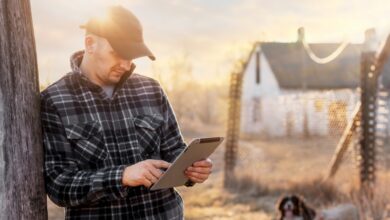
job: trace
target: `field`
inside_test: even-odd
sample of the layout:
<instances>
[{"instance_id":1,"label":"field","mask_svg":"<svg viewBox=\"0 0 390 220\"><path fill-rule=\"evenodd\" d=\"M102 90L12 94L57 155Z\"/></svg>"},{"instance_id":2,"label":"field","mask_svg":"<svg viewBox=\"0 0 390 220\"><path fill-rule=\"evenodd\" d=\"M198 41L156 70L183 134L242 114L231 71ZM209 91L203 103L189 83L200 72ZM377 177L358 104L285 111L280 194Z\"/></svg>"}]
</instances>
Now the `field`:
<instances>
[{"instance_id":1,"label":"field","mask_svg":"<svg viewBox=\"0 0 390 220\"><path fill-rule=\"evenodd\" d=\"M327 183L322 182L321 178L324 174L334 151L336 141L317 137L306 139L270 139L266 140L246 139L241 140L234 187L227 189L223 188L224 146L220 147L212 156L215 168L212 175L208 181L190 188L180 187L178 189L185 201L185 218L190 220L203 219L255 219L263 220L277 219L276 204L281 195L288 193L297 193L305 197L308 202L317 208L322 208L340 203L349 202L357 203L353 196L352 190L356 185L356 171L350 151L334 181ZM202 128L202 133L198 133L184 130L186 140L206 134L221 135L222 130L214 127ZM390 192L383 187L381 200L377 203L371 203L379 207L371 207L375 213L384 213L384 207ZM49 200L49 219L63 219L63 210L55 206ZM383 171L381 171L382 176L389 175ZM380 181L384 185L390 181Z\"/></svg>"}]
</instances>

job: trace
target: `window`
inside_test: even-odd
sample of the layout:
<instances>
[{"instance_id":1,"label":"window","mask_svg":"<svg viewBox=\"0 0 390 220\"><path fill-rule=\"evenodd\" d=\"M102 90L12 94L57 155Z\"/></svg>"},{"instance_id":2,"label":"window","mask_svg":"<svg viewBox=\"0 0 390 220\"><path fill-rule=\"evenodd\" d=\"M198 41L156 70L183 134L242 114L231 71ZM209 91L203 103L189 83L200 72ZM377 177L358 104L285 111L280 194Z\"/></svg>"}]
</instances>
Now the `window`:
<instances>
[{"instance_id":1,"label":"window","mask_svg":"<svg viewBox=\"0 0 390 220\"><path fill-rule=\"evenodd\" d=\"M256 84L260 84L261 79L260 74L260 51L258 51L260 50L256 51L256 58L255 56L256 62Z\"/></svg>"},{"instance_id":2,"label":"window","mask_svg":"<svg viewBox=\"0 0 390 220\"><path fill-rule=\"evenodd\" d=\"M317 112L321 112L322 111L324 107L324 103L322 99L316 99L314 102L315 111Z\"/></svg>"},{"instance_id":3,"label":"window","mask_svg":"<svg viewBox=\"0 0 390 220\"><path fill-rule=\"evenodd\" d=\"M253 105L253 109L251 110L253 110L252 115L253 122L257 122L261 121L261 110L262 112L261 105L261 101L260 97L254 97L252 101Z\"/></svg>"}]
</instances>

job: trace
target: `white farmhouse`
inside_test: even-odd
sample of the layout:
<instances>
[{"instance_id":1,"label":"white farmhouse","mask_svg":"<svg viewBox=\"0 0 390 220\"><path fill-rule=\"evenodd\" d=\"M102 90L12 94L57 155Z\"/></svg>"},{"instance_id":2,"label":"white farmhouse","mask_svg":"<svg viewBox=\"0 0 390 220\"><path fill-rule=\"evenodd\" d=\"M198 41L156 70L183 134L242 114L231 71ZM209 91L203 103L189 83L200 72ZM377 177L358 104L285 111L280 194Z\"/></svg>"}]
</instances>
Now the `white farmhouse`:
<instances>
[{"instance_id":1,"label":"white farmhouse","mask_svg":"<svg viewBox=\"0 0 390 220\"><path fill-rule=\"evenodd\" d=\"M302 30L297 42L289 43L267 42L256 44L255 48L251 53L243 77L241 104L241 133L245 135L273 137L294 136L323 136L342 132L351 116L354 107L359 100L358 92L360 68L361 45L355 44L349 44L331 61L323 64L313 61L303 44L304 38ZM332 43L317 43L308 45L317 57L326 57L337 49L340 44Z\"/></svg>"}]
</instances>

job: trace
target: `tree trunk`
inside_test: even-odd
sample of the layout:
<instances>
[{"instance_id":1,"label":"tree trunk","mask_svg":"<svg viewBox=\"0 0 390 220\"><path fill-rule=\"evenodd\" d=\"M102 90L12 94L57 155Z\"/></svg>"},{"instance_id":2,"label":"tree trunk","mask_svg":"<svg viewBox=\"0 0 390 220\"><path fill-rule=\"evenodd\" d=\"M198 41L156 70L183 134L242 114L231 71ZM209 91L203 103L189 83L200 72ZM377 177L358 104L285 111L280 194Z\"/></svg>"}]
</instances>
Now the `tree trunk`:
<instances>
[{"instance_id":1,"label":"tree trunk","mask_svg":"<svg viewBox=\"0 0 390 220\"><path fill-rule=\"evenodd\" d=\"M41 137L39 88L36 56L30 4L28 0L0 0L0 220L38 219L47 219L46 197L45 193L43 171L43 150Z\"/></svg>"}]
</instances>

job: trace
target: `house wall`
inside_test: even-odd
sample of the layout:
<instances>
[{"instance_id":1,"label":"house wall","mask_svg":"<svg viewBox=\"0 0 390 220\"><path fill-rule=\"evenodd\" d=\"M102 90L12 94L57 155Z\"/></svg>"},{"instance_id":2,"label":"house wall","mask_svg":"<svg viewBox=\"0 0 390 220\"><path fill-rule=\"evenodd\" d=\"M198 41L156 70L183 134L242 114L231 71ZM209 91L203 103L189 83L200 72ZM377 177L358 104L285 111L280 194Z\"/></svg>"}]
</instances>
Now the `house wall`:
<instances>
[{"instance_id":1,"label":"house wall","mask_svg":"<svg viewBox=\"0 0 390 220\"><path fill-rule=\"evenodd\" d=\"M244 74L241 102L241 131L244 133L259 133L270 129L274 134L278 129L274 130L274 126L267 129L268 123L263 123L270 114L269 110L273 108L274 102L268 102L274 98L278 98L280 93L279 85L274 75L266 58L262 52L260 55L260 84L256 84L256 57L254 53L249 62L246 70Z\"/></svg>"},{"instance_id":2,"label":"house wall","mask_svg":"<svg viewBox=\"0 0 390 220\"><path fill-rule=\"evenodd\" d=\"M247 129L241 132L251 135L271 137L282 137L284 136L299 137L307 135L312 136L340 136L346 125L351 120L353 111L359 98L356 91L346 89L344 90L322 91L309 91L305 92L299 91L284 91L278 96L269 96L265 95L261 97L262 103L262 107L259 111L262 116L261 120L255 123L249 119L248 115L242 115L246 120L246 124L242 126ZM251 104L241 107L247 111L250 109Z\"/></svg>"},{"instance_id":3,"label":"house wall","mask_svg":"<svg viewBox=\"0 0 390 220\"><path fill-rule=\"evenodd\" d=\"M262 53L260 57L261 71L261 79L260 84L256 84L256 77L255 54L250 60L244 76L243 83L241 111L241 133L245 135L274 137L293 136L301 136L308 135L313 136L340 135L346 124L351 119L353 110L359 98L355 90L347 89L323 91L318 91L286 90L280 88L276 79L265 56Z\"/></svg>"},{"instance_id":4,"label":"house wall","mask_svg":"<svg viewBox=\"0 0 390 220\"><path fill-rule=\"evenodd\" d=\"M272 120L280 121L284 121L285 126L286 136L303 136L307 135L312 136L340 136L348 122L353 118L352 114L359 97L355 90L347 89L340 90L316 91L283 91L282 97L284 98L284 106L286 117L282 115L274 115ZM292 123L292 128L288 132L288 123ZM278 135L272 134L270 136L276 136ZM305 130L305 125L307 129Z\"/></svg>"}]
</instances>

